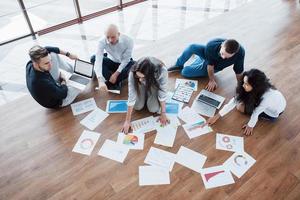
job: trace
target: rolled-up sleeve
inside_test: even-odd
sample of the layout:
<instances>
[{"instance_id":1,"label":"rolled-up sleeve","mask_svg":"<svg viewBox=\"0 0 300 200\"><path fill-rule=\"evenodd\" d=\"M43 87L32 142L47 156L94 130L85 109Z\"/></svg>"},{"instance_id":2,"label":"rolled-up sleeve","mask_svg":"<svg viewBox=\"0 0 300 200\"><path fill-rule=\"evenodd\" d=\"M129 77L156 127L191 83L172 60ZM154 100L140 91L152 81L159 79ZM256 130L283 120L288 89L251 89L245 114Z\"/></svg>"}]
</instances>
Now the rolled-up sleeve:
<instances>
[{"instance_id":1,"label":"rolled-up sleeve","mask_svg":"<svg viewBox=\"0 0 300 200\"><path fill-rule=\"evenodd\" d=\"M133 72L131 72L129 73L128 82L128 106L134 106L135 102L136 102L137 94L135 89L134 82Z\"/></svg>"},{"instance_id":2,"label":"rolled-up sleeve","mask_svg":"<svg viewBox=\"0 0 300 200\"><path fill-rule=\"evenodd\" d=\"M256 124L258 120L259 115L265 111L266 107L264 104L264 102L262 101L259 106L255 108L252 114L248 123L248 126L253 128Z\"/></svg>"},{"instance_id":3,"label":"rolled-up sleeve","mask_svg":"<svg viewBox=\"0 0 300 200\"><path fill-rule=\"evenodd\" d=\"M121 73L121 72L127 65L130 61L130 60L132 57L133 46L133 42L130 38L127 43L127 47L125 51L123 52L122 56L121 63L118 68L117 71Z\"/></svg>"},{"instance_id":4,"label":"rolled-up sleeve","mask_svg":"<svg viewBox=\"0 0 300 200\"><path fill-rule=\"evenodd\" d=\"M232 110L234 109L237 104L237 103L234 97L227 103L227 104L223 106L223 107L219 112L220 116L222 117L228 113Z\"/></svg>"},{"instance_id":5,"label":"rolled-up sleeve","mask_svg":"<svg viewBox=\"0 0 300 200\"><path fill-rule=\"evenodd\" d=\"M162 68L161 74L158 81L159 82L160 90L158 92L158 99L161 103L162 102L167 100L167 94L168 78L168 72L166 67L165 66L163 67Z\"/></svg>"}]
</instances>

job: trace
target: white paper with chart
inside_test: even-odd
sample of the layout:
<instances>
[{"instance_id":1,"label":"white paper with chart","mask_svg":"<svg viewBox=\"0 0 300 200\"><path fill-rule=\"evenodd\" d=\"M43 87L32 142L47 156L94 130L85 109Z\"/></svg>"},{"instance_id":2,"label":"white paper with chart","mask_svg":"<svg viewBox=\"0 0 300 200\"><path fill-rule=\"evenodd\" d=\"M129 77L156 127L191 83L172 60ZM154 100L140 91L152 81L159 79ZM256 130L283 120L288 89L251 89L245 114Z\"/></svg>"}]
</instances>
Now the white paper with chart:
<instances>
[{"instance_id":1,"label":"white paper with chart","mask_svg":"<svg viewBox=\"0 0 300 200\"><path fill-rule=\"evenodd\" d=\"M87 99L74 103L71 104L71 109L74 116L87 112L93 110L97 108L97 106L95 102L94 98L91 98Z\"/></svg>"},{"instance_id":2,"label":"white paper with chart","mask_svg":"<svg viewBox=\"0 0 300 200\"><path fill-rule=\"evenodd\" d=\"M72 151L78 153L86 155L90 155L94 148L101 134L95 132L84 130L80 137L79 138Z\"/></svg>"},{"instance_id":3,"label":"white paper with chart","mask_svg":"<svg viewBox=\"0 0 300 200\"><path fill-rule=\"evenodd\" d=\"M186 133L190 139L209 133L213 131L211 127L207 125L203 126L205 122L205 121L201 120L193 123L187 123L182 126L184 129Z\"/></svg>"},{"instance_id":4,"label":"white paper with chart","mask_svg":"<svg viewBox=\"0 0 300 200\"><path fill-rule=\"evenodd\" d=\"M218 133L216 135L216 149L228 151L237 152L243 152L244 150L244 138L242 137L229 135Z\"/></svg>"},{"instance_id":5,"label":"white paper with chart","mask_svg":"<svg viewBox=\"0 0 300 200\"><path fill-rule=\"evenodd\" d=\"M232 175L228 169L222 165L218 166L216 166L208 168L205 168L200 171L201 175L205 188L208 189L217 187L231 184L235 183L235 182Z\"/></svg>"},{"instance_id":6,"label":"white paper with chart","mask_svg":"<svg viewBox=\"0 0 300 200\"><path fill-rule=\"evenodd\" d=\"M117 143L125 146L130 149L141 150L143 149L144 145L144 134L136 134L130 133L126 134L122 133L118 133Z\"/></svg>"},{"instance_id":7,"label":"white paper with chart","mask_svg":"<svg viewBox=\"0 0 300 200\"><path fill-rule=\"evenodd\" d=\"M254 158L245 152L235 152L228 160L227 159L223 165L228 168L231 172L239 178L242 176L253 166L256 161Z\"/></svg>"},{"instance_id":8,"label":"white paper with chart","mask_svg":"<svg viewBox=\"0 0 300 200\"><path fill-rule=\"evenodd\" d=\"M142 119L136 120L131 122L131 126L134 133L144 133L149 132L155 130L155 121L153 116L149 116L151 117L147 117Z\"/></svg>"},{"instance_id":9,"label":"white paper with chart","mask_svg":"<svg viewBox=\"0 0 300 200\"><path fill-rule=\"evenodd\" d=\"M108 115L110 115L100 109L98 108L97 108L89 114L82 120L81 119L80 124L84 125L86 127L91 130L94 130Z\"/></svg>"}]
</instances>

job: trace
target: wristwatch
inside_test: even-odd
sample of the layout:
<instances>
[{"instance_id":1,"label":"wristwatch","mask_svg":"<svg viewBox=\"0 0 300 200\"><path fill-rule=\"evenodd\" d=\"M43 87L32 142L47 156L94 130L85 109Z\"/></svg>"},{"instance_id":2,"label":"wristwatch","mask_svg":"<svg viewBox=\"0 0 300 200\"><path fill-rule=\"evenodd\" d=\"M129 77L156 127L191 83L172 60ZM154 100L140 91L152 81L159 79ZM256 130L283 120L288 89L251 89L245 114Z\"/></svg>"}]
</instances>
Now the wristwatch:
<instances>
[{"instance_id":1,"label":"wristwatch","mask_svg":"<svg viewBox=\"0 0 300 200\"><path fill-rule=\"evenodd\" d=\"M66 52L66 56L69 57L70 55L70 53L68 52Z\"/></svg>"}]
</instances>

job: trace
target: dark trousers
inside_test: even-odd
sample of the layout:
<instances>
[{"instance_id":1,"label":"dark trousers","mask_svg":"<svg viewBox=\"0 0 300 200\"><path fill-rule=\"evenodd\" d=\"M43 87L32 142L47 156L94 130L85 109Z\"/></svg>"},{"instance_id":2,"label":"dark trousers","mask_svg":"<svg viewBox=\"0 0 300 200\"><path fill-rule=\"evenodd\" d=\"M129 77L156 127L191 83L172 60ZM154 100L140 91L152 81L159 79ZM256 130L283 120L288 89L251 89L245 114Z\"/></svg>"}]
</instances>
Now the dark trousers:
<instances>
[{"instance_id":1,"label":"dark trousers","mask_svg":"<svg viewBox=\"0 0 300 200\"><path fill-rule=\"evenodd\" d=\"M120 64L121 63L117 63L108 58L106 52L103 57L102 68L102 74L105 79L105 80L109 81L109 80L111 76L118 68ZM129 72L132 66L135 63L132 58L130 61L121 72L118 77L116 83L117 84L118 84L124 80L127 79ZM95 62L95 55L94 55L90 58L90 61L93 65Z\"/></svg>"}]
</instances>

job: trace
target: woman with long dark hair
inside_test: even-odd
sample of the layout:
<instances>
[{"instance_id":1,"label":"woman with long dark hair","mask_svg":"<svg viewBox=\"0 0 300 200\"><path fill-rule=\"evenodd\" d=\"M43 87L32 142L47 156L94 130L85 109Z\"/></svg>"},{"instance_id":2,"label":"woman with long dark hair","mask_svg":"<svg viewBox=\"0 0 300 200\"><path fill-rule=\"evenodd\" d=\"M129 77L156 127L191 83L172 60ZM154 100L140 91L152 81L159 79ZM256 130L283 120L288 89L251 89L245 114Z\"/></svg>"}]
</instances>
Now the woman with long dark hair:
<instances>
[{"instance_id":1,"label":"woman with long dark hair","mask_svg":"<svg viewBox=\"0 0 300 200\"><path fill-rule=\"evenodd\" d=\"M129 75L128 82L128 109L125 122L124 123L122 131L126 134L128 133L131 126L131 117L133 109L137 110L141 110L147 103L147 107L150 112L155 113L159 112L161 108L161 113L159 119L162 125L164 125L169 121L166 115L166 106L165 102L167 98L167 90L168 74L167 69L163 62L153 57L145 57L138 60L132 67Z\"/></svg>"},{"instance_id":2,"label":"woman with long dark hair","mask_svg":"<svg viewBox=\"0 0 300 200\"><path fill-rule=\"evenodd\" d=\"M236 91L236 96L230 100L228 104L227 104L220 110L218 114L209 119L206 123L210 125L213 124L221 117L225 115L236 107L238 111L246 114L251 115L250 119L247 125L243 126L245 135L252 135L253 129L257 122L259 117L270 120L271 121L275 121L284 110L286 106L286 101L282 93L275 88L263 72L257 69L251 69L251 70L244 72L242 81L238 85Z\"/></svg>"}]
</instances>

